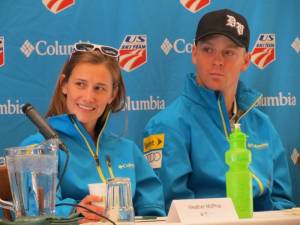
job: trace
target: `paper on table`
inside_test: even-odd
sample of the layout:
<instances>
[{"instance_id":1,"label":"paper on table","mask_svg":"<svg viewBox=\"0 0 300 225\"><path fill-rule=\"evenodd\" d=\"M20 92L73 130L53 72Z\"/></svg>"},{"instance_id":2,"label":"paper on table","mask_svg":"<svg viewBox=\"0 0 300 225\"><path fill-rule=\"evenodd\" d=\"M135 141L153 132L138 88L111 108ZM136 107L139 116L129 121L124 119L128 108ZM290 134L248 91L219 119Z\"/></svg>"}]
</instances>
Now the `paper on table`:
<instances>
[{"instance_id":1,"label":"paper on table","mask_svg":"<svg viewBox=\"0 0 300 225\"><path fill-rule=\"evenodd\" d=\"M146 222L151 222L162 221L166 221L167 217L163 217L149 216L136 216L135 219L135 223Z\"/></svg>"},{"instance_id":2,"label":"paper on table","mask_svg":"<svg viewBox=\"0 0 300 225\"><path fill-rule=\"evenodd\" d=\"M90 194L92 195L96 195L102 197L103 199L103 201L101 202L93 202L94 205L99 206L105 207L106 190L106 183L95 183L93 184L88 184Z\"/></svg>"},{"instance_id":3,"label":"paper on table","mask_svg":"<svg viewBox=\"0 0 300 225\"><path fill-rule=\"evenodd\" d=\"M237 221L238 217L231 199L229 198L210 198L208 199L193 199L173 200L168 214L167 222L171 222L192 223L195 221L201 221L201 223L220 221Z\"/></svg>"}]
</instances>

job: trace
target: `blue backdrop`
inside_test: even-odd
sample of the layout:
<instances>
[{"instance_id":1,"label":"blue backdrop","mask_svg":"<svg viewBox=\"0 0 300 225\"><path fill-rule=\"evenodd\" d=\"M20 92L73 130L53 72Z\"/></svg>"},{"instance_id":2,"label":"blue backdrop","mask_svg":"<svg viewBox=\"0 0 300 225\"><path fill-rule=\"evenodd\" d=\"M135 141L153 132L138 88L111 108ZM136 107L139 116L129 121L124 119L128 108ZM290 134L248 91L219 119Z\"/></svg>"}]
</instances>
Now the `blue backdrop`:
<instances>
[{"instance_id":1,"label":"blue backdrop","mask_svg":"<svg viewBox=\"0 0 300 225\"><path fill-rule=\"evenodd\" d=\"M299 86L300 38L299 20L300 1L295 0L177 0L30 0L0 0L0 130L0 156L3 155L3 148L17 145L26 136L34 132L35 128L21 112L22 105L30 101L41 113L45 113L61 68L71 51L73 42L86 41L113 46L121 50L120 63L128 94L126 110L115 116L110 128L116 132L134 140L138 145L142 146L142 130L149 118L167 106L181 91L185 74L194 70L191 60L191 50L197 22L204 13L215 9L228 8L237 11L247 17L251 30L250 50L252 54L252 62L250 68L240 78L263 93L263 98L258 107L270 115L283 140L288 158L292 177L295 200L300 206L300 169L297 165L300 161L299 154L300 142L299 135L300 109L296 102L300 93Z\"/></svg>"}]
</instances>

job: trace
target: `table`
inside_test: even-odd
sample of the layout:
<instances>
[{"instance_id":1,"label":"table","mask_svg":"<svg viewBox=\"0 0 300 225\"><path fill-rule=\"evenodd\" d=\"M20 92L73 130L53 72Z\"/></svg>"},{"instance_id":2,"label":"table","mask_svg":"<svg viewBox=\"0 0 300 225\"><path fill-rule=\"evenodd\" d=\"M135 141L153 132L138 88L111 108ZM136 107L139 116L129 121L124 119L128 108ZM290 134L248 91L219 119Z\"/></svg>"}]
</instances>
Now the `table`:
<instances>
[{"instance_id":1,"label":"table","mask_svg":"<svg viewBox=\"0 0 300 225\"><path fill-rule=\"evenodd\" d=\"M201 221L195 221L195 223L191 223L189 224L202 225L238 225L242 224L243 225L247 224L252 225L300 225L300 208L295 208L293 209L277 211L254 212L254 217L250 219L241 219L237 221L234 222L230 221L231 222L222 221L205 223L201 223ZM150 221L137 222L134 224L147 225L186 225L183 223L170 223L166 222L166 217L158 217L159 221L149 220ZM100 223L86 223L83 225L102 225L104 223L98 222ZM108 222L104 224L107 225L108 225Z\"/></svg>"}]
</instances>

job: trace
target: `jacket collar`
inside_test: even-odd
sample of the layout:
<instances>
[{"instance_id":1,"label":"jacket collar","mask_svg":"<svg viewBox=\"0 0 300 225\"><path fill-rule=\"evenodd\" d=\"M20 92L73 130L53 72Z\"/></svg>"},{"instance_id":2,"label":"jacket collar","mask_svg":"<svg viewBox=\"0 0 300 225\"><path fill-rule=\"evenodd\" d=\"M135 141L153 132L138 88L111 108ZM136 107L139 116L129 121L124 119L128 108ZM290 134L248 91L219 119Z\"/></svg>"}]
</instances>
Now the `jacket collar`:
<instances>
[{"instance_id":1,"label":"jacket collar","mask_svg":"<svg viewBox=\"0 0 300 225\"><path fill-rule=\"evenodd\" d=\"M197 104L202 105L211 109L217 109L217 101L219 97L222 105L225 105L224 98L223 94L217 91L211 90L199 85L196 81L196 74L188 74L184 89L182 94ZM249 110L258 101L261 96L259 92L249 88L241 81L239 81L236 96L237 105L239 110L241 110L245 112Z\"/></svg>"},{"instance_id":2,"label":"jacket collar","mask_svg":"<svg viewBox=\"0 0 300 225\"><path fill-rule=\"evenodd\" d=\"M47 118L49 122L53 128L62 134L69 137L74 137L79 138L80 136L78 130L74 127L77 126L90 143L94 143L91 137L86 130L81 122L77 119L75 115L71 114L63 114ZM101 137L105 136L104 132L102 132L106 129L103 126L103 131L99 132L102 133Z\"/></svg>"},{"instance_id":3,"label":"jacket collar","mask_svg":"<svg viewBox=\"0 0 300 225\"><path fill-rule=\"evenodd\" d=\"M56 130L67 135L71 135L72 136L77 133L72 122L69 117L69 115L65 114L62 114L54 116L48 118L48 120L52 127Z\"/></svg>"}]
</instances>

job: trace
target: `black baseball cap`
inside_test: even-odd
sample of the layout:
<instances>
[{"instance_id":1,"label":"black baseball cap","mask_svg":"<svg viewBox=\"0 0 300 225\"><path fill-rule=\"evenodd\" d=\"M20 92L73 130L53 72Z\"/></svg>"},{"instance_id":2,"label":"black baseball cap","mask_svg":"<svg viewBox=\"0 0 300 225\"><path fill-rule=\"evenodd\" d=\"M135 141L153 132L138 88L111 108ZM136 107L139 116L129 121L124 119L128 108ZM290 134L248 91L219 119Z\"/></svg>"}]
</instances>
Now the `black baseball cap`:
<instances>
[{"instance_id":1,"label":"black baseball cap","mask_svg":"<svg viewBox=\"0 0 300 225\"><path fill-rule=\"evenodd\" d=\"M219 34L225 35L238 45L238 46L243 47L248 51L250 38L250 32L246 18L241 15L235 12L228 9L223 9L221 10L213 11L206 14L199 21L196 33L195 40L195 44L201 39L208 36L208 35Z\"/></svg>"}]
</instances>

